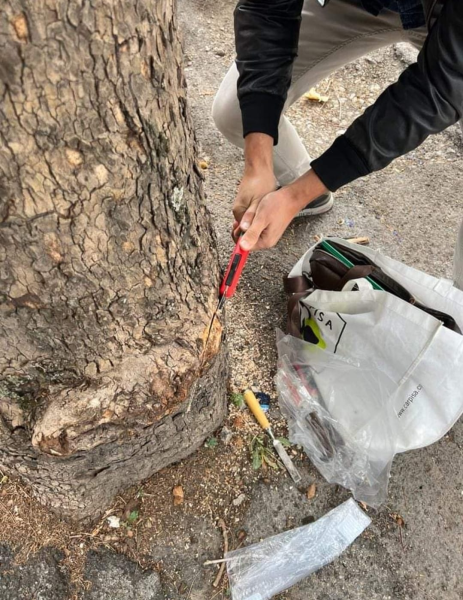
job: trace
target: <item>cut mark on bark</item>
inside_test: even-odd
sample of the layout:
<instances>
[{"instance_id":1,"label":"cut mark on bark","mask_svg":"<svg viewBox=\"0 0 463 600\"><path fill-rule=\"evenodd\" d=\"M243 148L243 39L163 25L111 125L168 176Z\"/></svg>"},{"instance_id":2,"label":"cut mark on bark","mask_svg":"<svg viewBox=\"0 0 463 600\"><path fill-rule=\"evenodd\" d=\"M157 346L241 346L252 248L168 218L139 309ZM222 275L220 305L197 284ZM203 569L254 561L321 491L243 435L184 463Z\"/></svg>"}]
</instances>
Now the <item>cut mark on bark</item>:
<instances>
[{"instance_id":1,"label":"cut mark on bark","mask_svg":"<svg viewBox=\"0 0 463 600\"><path fill-rule=\"evenodd\" d=\"M218 316L216 315L212 323L208 323L207 327L204 330L201 337L203 346L204 358L204 362L207 362L208 359L216 355L219 351L221 343L222 337L223 327L220 321ZM207 347L205 346L207 341Z\"/></svg>"}]
</instances>

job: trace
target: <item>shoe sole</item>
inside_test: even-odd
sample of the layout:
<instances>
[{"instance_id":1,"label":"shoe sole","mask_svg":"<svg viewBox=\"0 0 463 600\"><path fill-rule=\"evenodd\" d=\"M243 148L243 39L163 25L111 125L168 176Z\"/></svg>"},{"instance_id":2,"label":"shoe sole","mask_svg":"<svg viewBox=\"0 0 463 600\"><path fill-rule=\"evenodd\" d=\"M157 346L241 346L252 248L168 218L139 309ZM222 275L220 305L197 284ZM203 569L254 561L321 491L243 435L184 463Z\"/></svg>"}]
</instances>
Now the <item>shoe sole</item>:
<instances>
[{"instance_id":1,"label":"shoe sole","mask_svg":"<svg viewBox=\"0 0 463 600\"><path fill-rule=\"evenodd\" d=\"M304 217L317 216L325 213L330 211L334 204L334 195L331 193L328 201L320 206L314 209L306 208L299 212L296 217Z\"/></svg>"}]
</instances>

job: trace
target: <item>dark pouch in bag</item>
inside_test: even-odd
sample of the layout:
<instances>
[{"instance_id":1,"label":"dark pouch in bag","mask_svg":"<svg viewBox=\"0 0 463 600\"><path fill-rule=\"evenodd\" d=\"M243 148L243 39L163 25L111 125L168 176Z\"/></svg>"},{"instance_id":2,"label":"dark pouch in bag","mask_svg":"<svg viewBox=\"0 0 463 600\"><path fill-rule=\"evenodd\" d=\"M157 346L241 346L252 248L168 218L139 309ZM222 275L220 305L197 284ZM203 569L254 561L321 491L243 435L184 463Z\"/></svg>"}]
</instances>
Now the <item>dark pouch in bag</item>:
<instances>
[{"instance_id":1,"label":"dark pouch in bag","mask_svg":"<svg viewBox=\"0 0 463 600\"><path fill-rule=\"evenodd\" d=\"M297 315L299 299L316 289L331 291L341 291L348 281L360 278L367 277L376 283L385 291L392 294L424 311L442 322L444 326L461 335L460 329L452 316L424 305L416 300L406 288L390 277L379 267L363 254L351 248L347 248L342 245L330 240L330 245L352 263L352 267L347 266L337 258L325 250L321 246L316 247L310 259L310 277L306 275L295 278L285 278L285 290L293 295L288 302L289 324L289 332L293 335L300 336L298 319ZM305 285L305 294L301 291Z\"/></svg>"}]
</instances>

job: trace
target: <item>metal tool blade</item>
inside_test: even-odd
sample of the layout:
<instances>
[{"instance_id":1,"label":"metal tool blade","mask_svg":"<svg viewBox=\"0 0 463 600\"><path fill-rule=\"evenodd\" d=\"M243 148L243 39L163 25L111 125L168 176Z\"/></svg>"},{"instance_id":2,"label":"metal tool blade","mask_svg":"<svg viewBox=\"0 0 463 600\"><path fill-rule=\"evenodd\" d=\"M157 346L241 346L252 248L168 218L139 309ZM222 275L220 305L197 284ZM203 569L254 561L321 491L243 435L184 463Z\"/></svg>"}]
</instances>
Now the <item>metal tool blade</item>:
<instances>
[{"instance_id":1,"label":"metal tool blade","mask_svg":"<svg viewBox=\"0 0 463 600\"><path fill-rule=\"evenodd\" d=\"M301 476L295 466L293 462L287 453L283 445L277 439L273 439L273 446L284 465L291 477L294 483L298 484L301 480Z\"/></svg>"},{"instance_id":2,"label":"metal tool blade","mask_svg":"<svg viewBox=\"0 0 463 600\"><path fill-rule=\"evenodd\" d=\"M225 303L226 297L224 293L219 299L218 303L211 319L204 349L206 349L208 344L214 322L215 319L217 315L222 309Z\"/></svg>"}]
</instances>

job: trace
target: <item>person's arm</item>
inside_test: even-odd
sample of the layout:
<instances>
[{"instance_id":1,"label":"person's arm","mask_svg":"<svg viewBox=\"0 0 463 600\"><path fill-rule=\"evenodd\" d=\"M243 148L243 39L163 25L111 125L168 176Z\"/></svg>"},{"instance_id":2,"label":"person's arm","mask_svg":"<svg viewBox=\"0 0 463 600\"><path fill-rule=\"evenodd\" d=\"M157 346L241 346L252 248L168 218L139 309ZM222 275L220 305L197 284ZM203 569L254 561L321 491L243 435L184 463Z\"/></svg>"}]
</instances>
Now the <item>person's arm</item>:
<instances>
[{"instance_id":1,"label":"person's arm","mask_svg":"<svg viewBox=\"0 0 463 600\"><path fill-rule=\"evenodd\" d=\"M334 191L357 178L383 168L396 158L417 147L431 134L442 131L462 118L463 112L463 0L446 0L438 19L432 28L415 64L407 68L396 83L390 86L349 128L321 157L312 162L311 169L294 183L276 192L270 193L261 200L252 224L242 239L241 245L245 250L269 248L277 243L287 226L309 196L313 199L323 188Z\"/></svg>"},{"instance_id":2,"label":"person's arm","mask_svg":"<svg viewBox=\"0 0 463 600\"><path fill-rule=\"evenodd\" d=\"M238 94L242 115L245 152L245 167L243 177L233 206L235 238L238 233L238 228L245 231L251 224L260 201L267 194L275 189L276 182L273 170L273 146L278 140L278 125L291 81L292 67L297 50L303 0L240 0L235 11L235 37L237 56L236 62L239 73L238 84Z\"/></svg>"},{"instance_id":3,"label":"person's arm","mask_svg":"<svg viewBox=\"0 0 463 600\"><path fill-rule=\"evenodd\" d=\"M273 138L275 145L278 141L278 125L291 81L293 63L297 53L303 0L239 0L234 14L236 50L237 54L236 63L239 72L238 87L238 94L242 115L244 137L253 132L266 134Z\"/></svg>"},{"instance_id":4,"label":"person's arm","mask_svg":"<svg viewBox=\"0 0 463 600\"><path fill-rule=\"evenodd\" d=\"M403 72L398 81L387 88L372 106L348 128L345 134L338 138L328 150L312 163L312 168L329 190L333 191L358 178L385 167L396 158L416 148L431 134L440 132L461 119L463 114L463 0L446 0L439 17L429 33L416 63L410 66Z\"/></svg>"}]
</instances>

